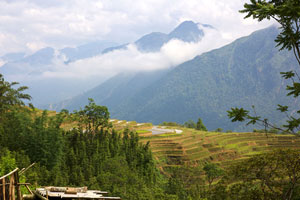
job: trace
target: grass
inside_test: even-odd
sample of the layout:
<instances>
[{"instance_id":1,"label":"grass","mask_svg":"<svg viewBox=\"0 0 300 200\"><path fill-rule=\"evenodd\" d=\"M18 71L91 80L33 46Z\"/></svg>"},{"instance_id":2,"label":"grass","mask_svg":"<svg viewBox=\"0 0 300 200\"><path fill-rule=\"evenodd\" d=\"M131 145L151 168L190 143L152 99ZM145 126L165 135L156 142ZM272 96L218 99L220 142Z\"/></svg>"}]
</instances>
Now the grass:
<instances>
[{"instance_id":1,"label":"grass","mask_svg":"<svg viewBox=\"0 0 300 200\"><path fill-rule=\"evenodd\" d=\"M136 133L149 133L151 131L147 130L136 130Z\"/></svg>"}]
</instances>

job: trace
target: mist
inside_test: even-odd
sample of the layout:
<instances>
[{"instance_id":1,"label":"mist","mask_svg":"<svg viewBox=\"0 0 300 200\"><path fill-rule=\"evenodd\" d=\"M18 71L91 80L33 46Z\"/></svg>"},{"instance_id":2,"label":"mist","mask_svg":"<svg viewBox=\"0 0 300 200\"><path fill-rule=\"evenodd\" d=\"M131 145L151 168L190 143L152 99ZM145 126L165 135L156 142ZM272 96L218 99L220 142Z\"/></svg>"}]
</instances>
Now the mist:
<instances>
[{"instance_id":1,"label":"mist","mask_svg":"<svg viewBox=\"0 0 300 200\"><path fill-rule=\"evenodd\" d=\"M165 69L176 66L184 62L192 59L196 56L209 51L223 46L231 42L229 39L225 39L219 31L215 29L201 27L204 31L205 35L198 43L190 43L175 39L171 40L162 46L159 52L140 52L135 44L130 44L124 49L116 50L90 58L79 60L65 65L65 58L62 57L53 59L54 66L50 69L42 73L41 78L68 78L85 80L83 79L91 79L99 77L106 79L119 73L149 71Z\"/></svg>"}]
</instances>

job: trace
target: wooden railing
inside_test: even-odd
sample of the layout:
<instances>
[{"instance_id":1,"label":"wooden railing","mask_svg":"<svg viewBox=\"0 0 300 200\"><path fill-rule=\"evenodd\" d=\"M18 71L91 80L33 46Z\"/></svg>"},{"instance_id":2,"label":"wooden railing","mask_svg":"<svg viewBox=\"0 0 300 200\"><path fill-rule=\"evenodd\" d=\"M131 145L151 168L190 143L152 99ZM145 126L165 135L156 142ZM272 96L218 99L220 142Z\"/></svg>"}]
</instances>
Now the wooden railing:
<instances>
[{"instance_id":1,"label":"wooden railing","mask_svg":"<svg viewBox=\"0 0 300 200\"><path fill-rule=\"evenodd\" d=\"M19 170L17 167L16 169L5 175L1 177L0 178L0 200L22 200L21 192L20 187L21 184L19 182Z\"/></svg>"}]
</instances>

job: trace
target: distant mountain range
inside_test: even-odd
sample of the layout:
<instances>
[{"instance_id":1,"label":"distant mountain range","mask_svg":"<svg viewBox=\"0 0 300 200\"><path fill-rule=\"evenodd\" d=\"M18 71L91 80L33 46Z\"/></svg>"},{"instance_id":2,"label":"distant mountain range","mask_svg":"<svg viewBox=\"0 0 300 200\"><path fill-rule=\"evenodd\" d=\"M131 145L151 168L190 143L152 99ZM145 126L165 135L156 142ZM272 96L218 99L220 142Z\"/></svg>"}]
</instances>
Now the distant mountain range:
<instances>
[{"instance_id":1,"label":"distant mountain range","mask_svg":"<svg viewBox=\"0 0 300 200\"><path fill-rule=\"evenodd\" d=\"M103 82L103 77L80 81L70 78L63 79L50 77L41 79L37 78L47 71L52 71L56 69L54 68L61 67L54 61L61 60L67 65L78 60L89 58L116 50L121 49L126 49L128 44L119 45L114 43L102 41L99 41L75 47L70 47L57 50L50 47L44 48L31 55L26 56L25 53L10 53L0 57L5 63L4 65L0 67L0 71L8 81L19 81L22 85L26 85L30 88L29 92L33 97L33 103L38 106L57 102L66 99L81 93L91 88L91 86ZM199 42L204 35L202 28L208 28L213 29L213 26L193 22L191 21L185 21L168 34L156 32L143 36L134 43L140 52L152 52L159 51L162 46L172 39L177 39L186 42Z\"/></svg>"},{"instance_id":2,"label":"distant mountain range","mask_svg":"<svg viewBox=\"0 0 300 200\"><path fill-rule=\"evenodd\" d=\"M251 105L255 105L258 113L274 121L278 124L284 120L283 116L276 111L276 105L278 104L299 106L299 102L291 102L295 99L286 97L285 83L280 75L280 71L287 71L297 64L292 52L278 51L274 40L279 30L275 27L271 27L256 32L249 36L241 38L228 45L201 55L172 69L165 70L148 73L120 74L89 91L73 98L52 106L51 108L59 110L63 108L74 110L85 105L88 98L94 98L97 104L108 106L113 118L133 120L140 122L152 122L156 124L166 121L172 121L182 123L191 119L196 120L199 116L210 131L217 128L243 130L240 123L231 123L227 116L226 111L233 107L243 107L250 109ZM166 40L166 35L153 33L138 40L138 45L146 50L153 50L158 47L161 41ZM156 37L161 39L150 48L145 48L142 41L150 41ZM195 38L191 33L187 40Z\"/></svg>"}]
</instances>

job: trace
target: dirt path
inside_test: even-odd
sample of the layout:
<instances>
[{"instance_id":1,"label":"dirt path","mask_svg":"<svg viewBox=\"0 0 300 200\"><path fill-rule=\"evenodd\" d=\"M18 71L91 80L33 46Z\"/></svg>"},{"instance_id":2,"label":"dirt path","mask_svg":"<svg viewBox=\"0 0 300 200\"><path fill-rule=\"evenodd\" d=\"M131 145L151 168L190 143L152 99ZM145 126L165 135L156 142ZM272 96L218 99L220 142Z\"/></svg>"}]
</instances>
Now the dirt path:
<instances>
[{"instance_id":1,"label":"dirt path","mask_svg":"<svg viewBox=\"0 0 300 200\"><path fill-rule=\"evenodd\" d=\"M158 128L158 126L153 126L151 130L150 128L149 131L151 131L153 135L161 134L170 133L175 133L179 134L182 133L182 130L174 129L167 129L163 127Z\"/></svg>"}]
</instances>

